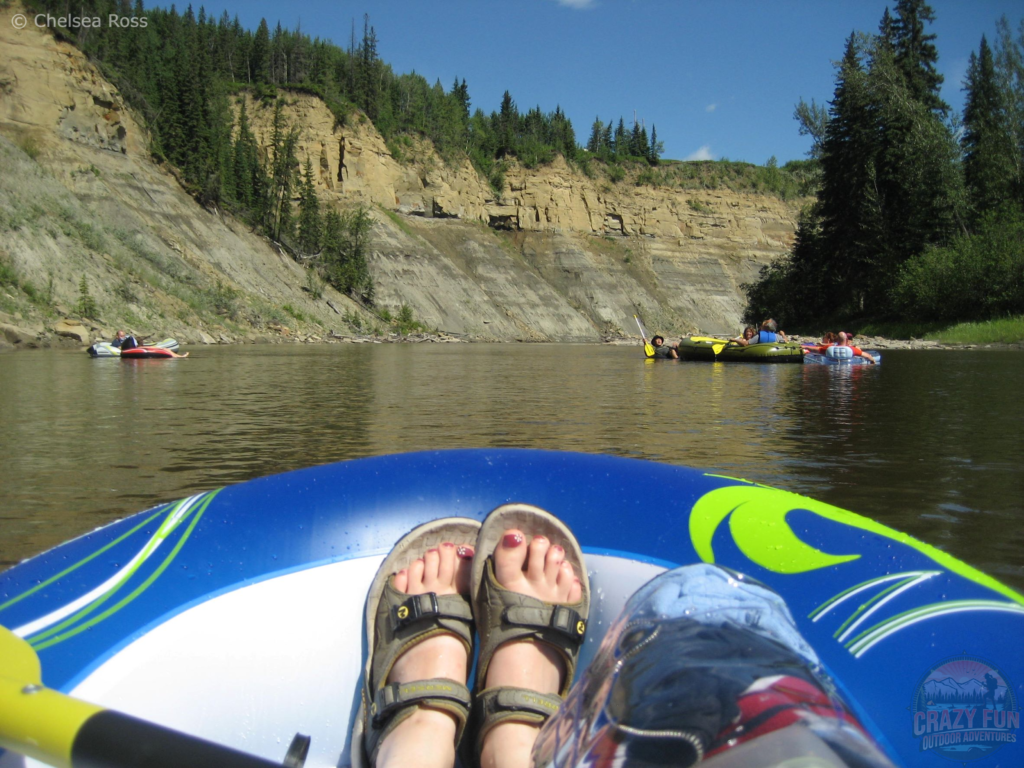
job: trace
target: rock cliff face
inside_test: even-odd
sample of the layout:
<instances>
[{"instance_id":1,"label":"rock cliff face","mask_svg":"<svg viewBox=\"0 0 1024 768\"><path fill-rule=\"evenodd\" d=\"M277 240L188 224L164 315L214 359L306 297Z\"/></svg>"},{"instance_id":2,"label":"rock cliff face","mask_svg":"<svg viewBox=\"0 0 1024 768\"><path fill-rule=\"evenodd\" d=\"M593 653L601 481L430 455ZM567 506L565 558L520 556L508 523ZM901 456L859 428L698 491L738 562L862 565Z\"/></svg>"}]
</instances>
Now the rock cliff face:
<instances>
[{"instance_id":1,"label":"rock cliff face","mask_svg":"<svg viewBox=\"0 0 1024 768\"><path fill-rule=\"evenodd\" d=\"M754 278L761 265L791 247L799 205L772 198L728 192L654 188L588 178L561 161L532 171L512 165L498 193L467 164L447 166L424 141L403 146L399 163L370 122L355 114L343 126L317 97L284 93L286 120L299 129L298 158L312 160L322 203L335 206L368 205L374 220L371 263L378 304L393 311L405 303L425 325L485 340L591 340L635 330L632 315L639 310L654 330L722 332L736 329L742 306L741 284ZM58 310L72 307L84 275L110 322L146 327L187 340L237 338L281 325L281 307L322 330L346 330L342 315L362 310L331 290L314 300L300 266L222 212L204 209L180 189L171 169L157 165L148 154L146 132L113 86L74 48L33 27L17 31L10 22L16 6L0 11L0 230L4 230L1 254L36 285L48 285ZM262 146L269 145L273 108L248 99L246 111ZM0 304L0 311L10 323L13 308ZM215 299L230 296L228 311Z\"/></svg>"}]
</instances>

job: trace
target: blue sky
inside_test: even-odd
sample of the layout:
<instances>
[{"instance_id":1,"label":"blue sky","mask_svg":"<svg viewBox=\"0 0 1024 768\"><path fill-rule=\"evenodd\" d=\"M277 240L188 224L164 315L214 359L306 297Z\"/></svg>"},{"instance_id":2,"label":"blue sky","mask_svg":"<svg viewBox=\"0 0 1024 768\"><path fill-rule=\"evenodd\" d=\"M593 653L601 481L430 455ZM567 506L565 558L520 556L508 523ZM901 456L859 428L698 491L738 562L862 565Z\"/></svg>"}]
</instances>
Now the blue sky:
<instances>
[{"instance_id":1,"label":"blue sky","mask_svg":"<svg viewBox=\"0 0 1024 768\"><path fill-rule=\"evenodd\" d=\"M882 0L704 0L378 0L296 0L289 2L219 0L204 3L208 14L237 14L244 26L254 29L264 16L272 28L278 22L348 47L354 19L359 39L367 12L378 39L378 54L398 72L414 71L449 90L456 76L466 79L474 110L496 111L507 88L522 112L536 105L549 112L559 104L572 121L580 144L586 142L594 118L631 121L634 113L664 141L665 157L674 159L725 158L762 164L775 155L780 163L805 157L811 141L799 135L792 111L799 99L827 102L834 92L834 61L842 56L845 40L853 30L875 32L887 3ZM946 77L941 96L958 111L962 108L962 82L970 53L977 50L983 33L993 43L997 18L1006 14L1015 30L1024 14L1019 0L931 0L937 21L929 27L938 36L939 70Z\"/></svg>"}]
</instances>

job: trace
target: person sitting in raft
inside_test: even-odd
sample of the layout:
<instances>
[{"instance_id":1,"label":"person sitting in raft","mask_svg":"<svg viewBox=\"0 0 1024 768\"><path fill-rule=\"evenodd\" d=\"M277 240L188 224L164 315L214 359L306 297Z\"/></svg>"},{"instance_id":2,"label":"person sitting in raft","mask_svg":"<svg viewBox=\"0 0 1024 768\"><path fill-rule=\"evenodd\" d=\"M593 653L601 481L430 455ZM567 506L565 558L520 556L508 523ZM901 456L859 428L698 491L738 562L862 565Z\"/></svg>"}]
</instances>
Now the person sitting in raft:
<instances>
[{"instance_id":1,"label":"person sitting in raft","mask_svg":"<svg viewBox=\"0 0 1024 768\"><path fill-rule=\"evenodd\" d=\"M785 334L777 329L777 324L773 319L769 318L762 323L759 330L749 339L736 339L737 343L746 346L759 343L789 342Z\"/></svg>"},{"instance_id":2,"label":"person sitting in raft","mask_svg":"<svg viewBox=\"0 0 1024 768\"><path fill-rule=\"evenodd\" d=\"M659 335L655 335L651 341L653 347L655 348L654 359L678 359L678 352L674 346L666 344L663 337Z\"/></svg>"},{"instance_id":3,"label":"person sitting in raft","mask_svg":"<svg viewBox=\"0 0 1024 768\"><path fill-rule=\"evenodd\" d=\"M731 342L742 343L748 342L755 336L757 332L753 326L746 326L740 336L730 339Z\"/></svg>"},{"instance_id":4,"label":"person sitting in raft","mask_svg":"<svg viewBox=\"0 0 1024 768\"><path fill-rule=\"evenodd\" d=\"M863 357L873 364L877 363L876 358L869 354L864 352L859 348L850 343L854 334L849 334L845 332L839 332L838 337L836 342L836 346L847 346L852 349L854 356L858 356Z\"/></svg>"},{"instance_id":5,"label":"person sitting in raft","mask_svg":"<svg viewBox=\"0 0 1024 768\"><path fill-rule=\"evenodd\" d=\"M110 346L124 350L138 348L140 345L138 341L133 335L128 335L122 330L118 330L115 337Z\"/></svg>"},{"instance_id":6,"label":"person sitting in raft","mask_svg":"<svg viewBox=\"0 0 1024 768\"><path fill-rule=\"evenodd\" d=\"M716 565L704 563L673 569L653 578L630 598L576 685L571 685L589 621L591 586L583 551L571 530L551 513L526 503L511 503L496 507L483 521L452 516L421 524L401 538L378 569L366 598L367 661L352 736L352 765L379 768L415 765L430 768L452 768L459 752L464 764L489 768L686 767L774 732L784 758L802 756L808 740L821 740L843 765L859 768L894 768L822 671L816 652L800 634L783 599L766 586ZM475 648L477 652L476 687L467 688ZM785 755L788 734L796 745Z\"/></svg>"},{"instance_id":7,"label":"person sitting in raft","mask_svg":"<svg viewBox=\"0 0 1024 768\"><path fill-rule=\"evenodd\" d=\"M834 343L826 343L816 346L805 346L803 349L804 354L811 352L816 352L825 354L830 347L849 347L853 355L863 357L873 364L877 364L877 359L870 354L865 352L849 343L850 337L844 332L839 332L835 338Z\"/></svg>"},{"instance_id":8,"label":"person sitting in raft","mask_svg":"<svg viewBox=\"0 0 1024 768\"><path fill-rule=\"evenodd\" d=\"M802 346L806 348L805 352L809 351L813 352L818 351L823 347L827 347L835 344L836 336L833 332L829 331L824 333L820 342L803 342Z\"/></svg>"}]
</instances>

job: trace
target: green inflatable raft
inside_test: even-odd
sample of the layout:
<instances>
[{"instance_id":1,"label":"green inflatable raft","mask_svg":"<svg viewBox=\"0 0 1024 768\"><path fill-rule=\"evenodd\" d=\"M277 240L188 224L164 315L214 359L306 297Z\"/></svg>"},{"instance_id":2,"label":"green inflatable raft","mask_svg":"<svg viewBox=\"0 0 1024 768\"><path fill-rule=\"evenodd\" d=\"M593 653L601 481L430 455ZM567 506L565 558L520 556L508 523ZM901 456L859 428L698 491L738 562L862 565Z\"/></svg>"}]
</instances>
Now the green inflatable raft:
<instances>
[{"instance_id":1,"label":"green inflatable raft","mask_svg":"<svg viewBox=\"0 0 1024 768\"><path fill-rule=\"evenodd\" d=\"M682 339L678 345L678 353L681 359L692 361L770 363L803 363L803 352L799 343L791 342L775 342L751 344L746 346L720 339L708 337L691 337Z\"/></svg>"}]
</instances>

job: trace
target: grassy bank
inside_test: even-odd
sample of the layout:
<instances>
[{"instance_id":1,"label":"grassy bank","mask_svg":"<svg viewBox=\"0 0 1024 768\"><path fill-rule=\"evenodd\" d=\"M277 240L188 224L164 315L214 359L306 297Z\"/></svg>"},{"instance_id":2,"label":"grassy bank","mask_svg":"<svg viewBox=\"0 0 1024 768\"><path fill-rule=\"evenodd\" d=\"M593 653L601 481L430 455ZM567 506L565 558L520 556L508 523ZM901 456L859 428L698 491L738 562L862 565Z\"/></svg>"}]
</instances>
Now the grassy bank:
<instances>
[{"instance_id":1,"label":"grassy bank","mask_svg":"<svg viewBox=\"0 0 1024 768\"><path fill-rule=\"evenodd\" d=\"M869 323L855 330L860 334L871 336L881 336L894 339L924 339L947 344L968 344L1019 343L1024 342L1024 316L1017 316L988 321L959 323L951 326L945 323Z\"/></svg>"}]
</instances>

